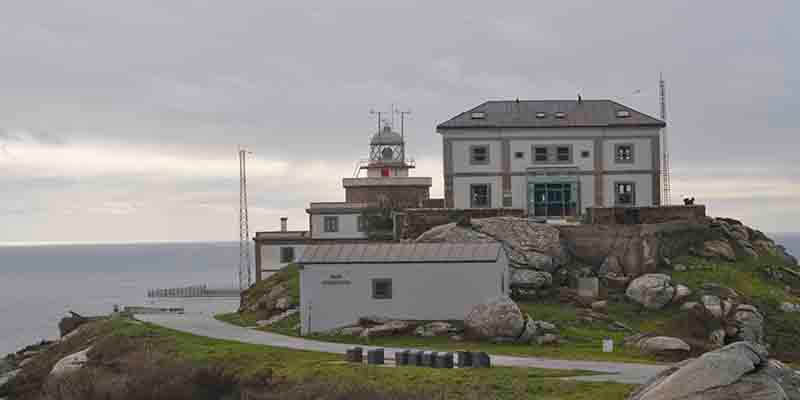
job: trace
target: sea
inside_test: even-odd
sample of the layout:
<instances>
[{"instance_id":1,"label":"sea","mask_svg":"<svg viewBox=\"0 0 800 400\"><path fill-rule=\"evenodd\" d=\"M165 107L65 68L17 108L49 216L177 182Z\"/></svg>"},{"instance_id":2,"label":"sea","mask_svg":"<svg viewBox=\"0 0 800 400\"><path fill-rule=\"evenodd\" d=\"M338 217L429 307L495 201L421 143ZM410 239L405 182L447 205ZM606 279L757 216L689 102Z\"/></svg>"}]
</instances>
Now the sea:
<instances>
[{"instance_id":1,"label":"sea","mask_svg":"<svg viewBox=\"0 0 800 400\"><path fill-rule=\"evenodd\" d=\"M187 299L157 300L146 298L148 289L189 286L204 284L211 288L230 288L238 286L239 242L198 242L190 243L82 244L58 245L0 245L0 356L45 339L58 338L58 321L70 311L89 316L109 314L115 305L183 306L187 312L211 314L234 311L238 305L238 299ZM788 234L769 235L796 256L800 256L800 233Z\"/></svg>"},{"instance_id":2,"label":"sea","mask_svg":"<svg viewBox=\"0 0 800 400\"><path fill-rule=\"evenodd\" d=\"M58 338L58 321L70 311L86 316L107 315L116 306L157 306L184 307L187 312L205 313L210 314L235 311L238 306L239 298L222 298L154 300L146 297L148 289L206 285L210 288L238 288L239 242L197 242L193 243L80 244L60 245L0 245L0 356L41 340Z\"/></svg>"}]
</instances>

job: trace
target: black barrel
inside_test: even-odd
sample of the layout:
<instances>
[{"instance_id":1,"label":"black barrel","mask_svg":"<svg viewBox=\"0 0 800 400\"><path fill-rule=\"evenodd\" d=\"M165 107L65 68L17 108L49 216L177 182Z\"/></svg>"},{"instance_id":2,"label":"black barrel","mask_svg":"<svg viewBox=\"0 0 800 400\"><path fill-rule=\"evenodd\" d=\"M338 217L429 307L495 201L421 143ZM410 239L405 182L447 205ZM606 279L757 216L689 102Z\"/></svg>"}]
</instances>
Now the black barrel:
<instances>
[{"instance_id":1,"label":"black barrel","mask_svg":"<svg viewBox=\"0 0 800 400\"><path fill-rule=\"evenodd\" d=\"M395 354L395 364L398 366L405 366L409 364L410 351L408 350L403 350L405 351L397 352Z\"/></svg>"},{"instance_id":2,"label":"black barrel","mask_svg":"<svg viewBox=\"0 0 800 400\"><path fill-rule=\"evenodd\" d=\"M355 347L348 349L346 352L346 361L351 362L357 363L361 363L363 360L363 349L360 347Z\"/></svg>"},{"instance_id":3,"label":"black barrel","mask_svg":"<svg viewBox=\"0 0 800 400\"><path fill-rule=\"evenodd\" d=\"M423 364L423 358L424 352L422 351L411 351L409 354L408 365L415 366L422 366Z\"/></svg>"},{"instance_id":4,"label":"black barrel","mask_svg":"<svg viewBox=\"0 0 800 400\"><path fill-rule=\"evenodd\" d=\"M435 362L435 368L442 368L449 369L453 368L454 364L454 360L453 354L448 352L449 353L438 353Z\"/></svg>"},{"instance_id":5,"label":"black barrel","mask_svg":"<svg viewBox=\"0 0 800 400\"><path fill-rule=\"evenodd\" d=\"M485 352L473 352L472 355L473 367L480 368L487 368L491 367L491 363L490 356Z\"/></svg>"},{"instance_id":6,"label":"black barrel","mask_svg":"<svg viewBox=\"0 0 800 400\"><path fill-rule=\"evenodd\" d=\"M367 363L373 365L380 365L384 364L384 349L380 348L376 349L370 350L367 353Z\"/></svg>"},{"instance_id":7,"label":"black barrel","mask_svg":"<svg viewBox=\"0 0 800 400\"><path fill-rule=\"evenodd\" d=\"M456 363L459 368L465 368L472 367L473 361L472 357L472 353L467 351L459 351L455 353L457 359Z\"/></svg>"}]
</instances>

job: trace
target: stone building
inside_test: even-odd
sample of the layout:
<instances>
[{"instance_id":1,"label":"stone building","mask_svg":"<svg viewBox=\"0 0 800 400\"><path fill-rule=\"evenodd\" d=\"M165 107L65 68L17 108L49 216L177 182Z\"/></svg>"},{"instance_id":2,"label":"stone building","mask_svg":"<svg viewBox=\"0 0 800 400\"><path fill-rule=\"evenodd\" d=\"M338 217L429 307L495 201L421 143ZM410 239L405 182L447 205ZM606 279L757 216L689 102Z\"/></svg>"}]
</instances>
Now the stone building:
<instances>
[{"instance_id":1,"label":"stone building","mask_svg":"<svg viewBox=\"0 0 800 400\"><path fill-rule=\"evenodd\" d=\"M589 207L642 207L659 205L661 196L660 169L660 132L665 126L664 122L611 100L579 100L489 101L463 112L436 127L443 140L444 188L446 207L463 209L474 208L522 208L529 216L551 219L576 219Z\"/></svg>"}]
</instances>

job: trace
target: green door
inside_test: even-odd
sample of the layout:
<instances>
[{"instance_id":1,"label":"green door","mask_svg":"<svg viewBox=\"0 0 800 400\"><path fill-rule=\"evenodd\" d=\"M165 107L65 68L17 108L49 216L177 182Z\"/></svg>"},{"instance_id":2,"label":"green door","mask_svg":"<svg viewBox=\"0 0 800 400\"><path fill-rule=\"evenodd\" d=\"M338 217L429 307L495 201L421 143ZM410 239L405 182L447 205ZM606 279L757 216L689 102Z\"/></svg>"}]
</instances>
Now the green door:
<instances>
[{"instance_id":1,"label":"green door","mask_svg":"<svg viewBox=\"0 0 800 400\"><path fill-rule=\"evenodd\" d=\"M549 218L556 218L575 217L579 215L580 209L578 195L578 186L577 179L572 177L556 177L538 176L529 178L528 187L528 213L533 216Z\"/></svg>"}]
</instances>

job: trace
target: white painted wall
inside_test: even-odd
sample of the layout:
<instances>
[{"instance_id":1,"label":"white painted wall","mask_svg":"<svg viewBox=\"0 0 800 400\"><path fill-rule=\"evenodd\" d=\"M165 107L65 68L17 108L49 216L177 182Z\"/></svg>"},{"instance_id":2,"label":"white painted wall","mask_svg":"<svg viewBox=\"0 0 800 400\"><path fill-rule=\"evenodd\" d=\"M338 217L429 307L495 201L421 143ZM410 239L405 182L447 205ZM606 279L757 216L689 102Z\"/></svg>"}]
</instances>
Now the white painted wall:
<instances>
[{"instance_id":1,"label":"white painted wall","mask_svg":"<svg viewBox=\"0 0 800 400\"><path fill-rule=\"evenodd\" d=\"M562 140L510 140L510 164L512 172L524 172L529 168L560 167L576 167L580 170L585 171L589 171L594 169L594 144L593 140L573 140L566 139ZM572 157L573 163L567 164L534 164L532 151L533 145L541 145L545 146L554 145L572 145ZM524 152L524 159L518 159L515 158L515 152ZM589 151L589 158L583 158L580 156L582 151Z\"/></svg>"},{"instance_id":2,"label":"white painted wall","mask_svg":"<svg viewBox=\"0 0 800 400\"><path fill-rule=\"evenodd\" d=\"M478 140L474 141L468 140L457 140L452 143L453 161L453 168L456 173L473 172L500 172L502 168L501 162L502 158L502 143L498 140ZM470 164L470 147L478 145L489 145L489 149L490 159L488 164Z\"/></svg>"},{"instance_id":3,"label":"white painted wall","mask_svg":"<svg viewBox=\"0 0 800 400\"><path fill-rule=\"evenodd\" d=\"M294 252L295 260L299 259L303 252L306 245L302 244L276 244L272 245L261 245L261 270L278 270L288 265L290 263L281 263L280 259L281 247L294 247ZM261 277L265 279L268 274L266 274Z\"/></svg>"},{"instance_id":4,"label":"white painted wall","mask_svg":"<svg viewBox=\"0 0 800 400\"><path fill-rule=\"evenodd\" d=\"M603 169L613 171L638 170L653 170L653 161L651 139L614 139L612 140L603 140L602 145L604 155L603 162ZM634 144L634 163L617 163L615 160L615 144Z\"/></svg>"},{"instance_id":5,"label":"white painted wall","mask_svg":"<svg viewBox=\"0 0 800 400\"><path fill-rule=\"evenodd\" d=\"M366 238L366 232L358 232L357 220L360 213L352 213L348 214L311 214L311 237L315 239L359 239ZM339 219L339 232L324 232L324 216L337 216Z\"/></svg>"},{"instance_id":6,"label":"white painted wall","mask_svg":"<svg viewBox=\"0 0 800 400\"><path fill-rule=\"evenodd\" d=\"M580 185L580 198L582 210L584 214L587 207L593 207L595 203L594 193L595 189L595 180L593 175L583 175L579 177Z\"/></svg>"},{"instance_id":7,"label":"white painted wall","mask_svg":"<svg viewBox=\"0 0 800 400\"><path fill-rule=\"evenodd\" d=\"M605 192L604 196L605 206L614 206L615 196L614 190L615 188L615 182L635 182L635 196L636 206L644 207L647 206L653 206L653 189L652 174L616 174L614 175L607 175L603 176Z\"/></svg>"},{"instance_id":8,"label":"white painted wall","mask_svg":"<svg viewBox=\"0 0 800 400\"><path fill-rule=\"evenodd\" d=\"M300 309L302 333L321 332L353 324L362 316L375 315L398 319L421 320L462 320L474 306L494 297L508 293L509 274L506 257L502 255L496 263L368 264L305 265L300 274ZM372 299L372 279L392 278L392 299ZM322 284L323 281L349 281L349 284ZM341 279L331 279L331 275L341 275Z\"/></svg>"},{"instance_id":9,"label":"white painted wall","mask_svg":"<svg viewBox=\"0 0 800 400\"><path fill-rule=\"evenodd\" d=\"M492 198L492 202L491 207L498 208L502 206L502 178L499 176L488 176L484 177L454 177L453 184L454 208L470 208L470 184L491 184Z\"/></svg>"}]
</instances>

